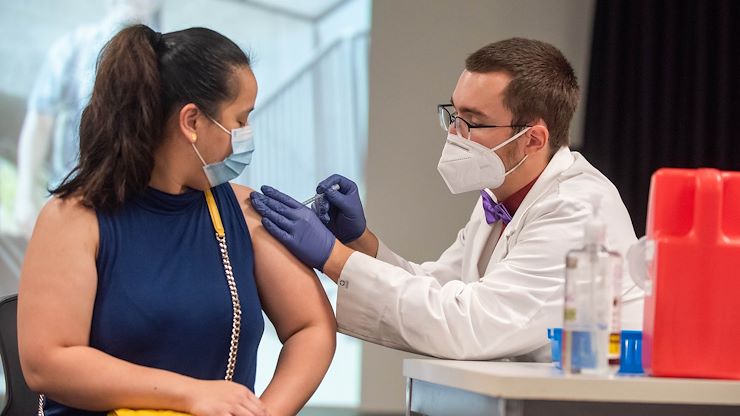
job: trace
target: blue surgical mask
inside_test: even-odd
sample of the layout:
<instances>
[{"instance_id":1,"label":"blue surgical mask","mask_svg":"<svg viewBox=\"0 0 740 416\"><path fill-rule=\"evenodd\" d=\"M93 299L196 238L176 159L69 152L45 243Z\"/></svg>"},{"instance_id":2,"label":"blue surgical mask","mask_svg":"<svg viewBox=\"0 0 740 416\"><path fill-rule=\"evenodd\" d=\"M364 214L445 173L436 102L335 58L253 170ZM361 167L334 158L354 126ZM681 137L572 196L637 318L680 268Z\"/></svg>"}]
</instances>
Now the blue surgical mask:
<instances>
[{"instance_id":1,"label":"blue surgical mask","mask_svg":"<svg viewBox=\"0 0 740 416\"><path fill-rule=\"evenodd\" d=\"M207 164L195 146L195 142L191 144L203 164L203 169L211 187L217 186L230 181L238 177L251 162L253 152L255 148L253 132L249 125L229 131L216 121L211 120L217 125L226 133L231 135L232 153L228 156L223 161Z\"/></svg>"}]
</instances>

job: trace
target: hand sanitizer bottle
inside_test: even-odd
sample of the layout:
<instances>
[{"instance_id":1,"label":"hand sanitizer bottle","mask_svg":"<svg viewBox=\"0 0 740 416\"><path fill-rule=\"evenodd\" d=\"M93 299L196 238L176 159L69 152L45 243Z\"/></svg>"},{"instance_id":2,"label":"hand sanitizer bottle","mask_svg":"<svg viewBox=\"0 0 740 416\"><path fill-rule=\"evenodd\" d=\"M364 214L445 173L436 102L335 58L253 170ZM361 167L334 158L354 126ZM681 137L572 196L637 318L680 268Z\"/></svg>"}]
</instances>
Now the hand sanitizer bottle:
<instances>
[{"instance_id":1,"label":"hand sanitizer bottle","mask_svg":"<svg viewBox=\"0 0 740 416\"><path fill-rule=\"evenodd\" d=\"M566 256L564 315L562 338L562 368L566 374L594 374L605 375L609 374L609 364L617 364L619 359L621 302L622 258L620 254L609 250L605 247L606 237L606 224L599 218L600 196L594 195L592 199L593 213L585 226L583 248L569 251Z\"/></svg>"}]
</instances>

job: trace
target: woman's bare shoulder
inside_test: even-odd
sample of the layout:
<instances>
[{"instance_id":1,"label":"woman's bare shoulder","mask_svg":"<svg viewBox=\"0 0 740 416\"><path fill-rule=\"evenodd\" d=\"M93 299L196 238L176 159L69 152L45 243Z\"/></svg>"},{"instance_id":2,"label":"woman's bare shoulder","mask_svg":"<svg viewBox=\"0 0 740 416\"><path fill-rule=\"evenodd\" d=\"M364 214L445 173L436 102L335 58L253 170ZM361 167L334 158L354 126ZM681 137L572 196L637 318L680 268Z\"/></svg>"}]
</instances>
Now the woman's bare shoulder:
<instances>
[{"instance_id":1,"label":"woman's bare shoulder","mask_svg":"<svg viewBox=\"0 0 740 416\"><path fill-rule=\"evenodd\" d=\"M37 226L42 225L57 225L63 227L86 225L93 225L97 226L97 220L95 210L85 205L81 197L72 196L63 198L55 196L46 202L39 214L37 221Z\"/></svg>"},{"instance_id":2,"label":"woman's bare shoulder","mask_svg":"<svg viewBox=\"0 0 740 416\"><path fill-rule=\"evenodd\" d=\"M230 184L233 190L240 202L241 203L243 199L247 199L249 198L251 193L255 190L247 186L232 183Z\"/></svg>"},{"instance_id":3,"label":"woman's bare shoulder","mask_svg":"<svg viewBox=\"0 0 740 416\"><path fill-rule=\"evenodd\" d=\"M99 239L98 221L94 209L84 204L81 198L72 196L63 198L54 196L46 202L38 216L32 235L30 244L48 246L82 247L96 253Z\"/></svg>"},{"instance_id":4,"label":"woman's bare shoulder","mask_svg":"<svg viewBox=\"0 0 740 416\"><path fill-rule=\"evenodd\" d=\"M251 204L251 193L255 191L249 187L232 183L231 186L239 203L250 231L253 232L253 228L261 224L261 217L253 208Z\"/></svg>"}]
</instances>

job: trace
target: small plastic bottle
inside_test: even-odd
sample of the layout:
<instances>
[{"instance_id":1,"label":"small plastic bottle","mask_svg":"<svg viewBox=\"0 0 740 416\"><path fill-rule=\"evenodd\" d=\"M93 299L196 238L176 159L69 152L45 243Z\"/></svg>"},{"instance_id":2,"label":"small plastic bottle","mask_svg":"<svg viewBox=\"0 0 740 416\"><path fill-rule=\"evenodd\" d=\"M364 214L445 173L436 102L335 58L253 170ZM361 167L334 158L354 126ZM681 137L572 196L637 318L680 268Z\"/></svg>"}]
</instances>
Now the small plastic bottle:
<instances>
[{"instance_id":1,"label":"small plastic bottle","mask_svg":"<svg viewBox=\"0 0 740 416\"><path fill-rule=\"evenodd\" d=\"M564 314L562 338L562 367L564 372L570 374L594 374L605 375L609 374L611 364L618 364L620 343L622 260L621 254L606 249L606 224L599 218L600 196L596 195L592 197L593 213L585 226L583 248L569 251L566 256Z\"/></svg>"}]
</instances>

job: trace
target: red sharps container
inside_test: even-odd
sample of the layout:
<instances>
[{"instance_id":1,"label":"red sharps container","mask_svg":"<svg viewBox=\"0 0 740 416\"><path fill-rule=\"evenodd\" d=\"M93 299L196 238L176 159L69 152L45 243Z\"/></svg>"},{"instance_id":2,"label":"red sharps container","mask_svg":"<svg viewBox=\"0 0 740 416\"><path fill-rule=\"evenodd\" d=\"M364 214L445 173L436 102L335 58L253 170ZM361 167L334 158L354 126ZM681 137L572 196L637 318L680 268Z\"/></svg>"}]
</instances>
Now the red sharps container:
<instances>
[{"instance_id":1,"label":"red sharps container","mask_svg":"<svg viewBox=\"0 0 740 416\"><path fill-rule=\"evenodd\" d=\"M646 372L652 376L740 379L740 172L724 172L714 169L660 169L652 177L648 210L646 255L649 279L645 302L643 337L643 364Z\"/></svg>"}]
</instances>

